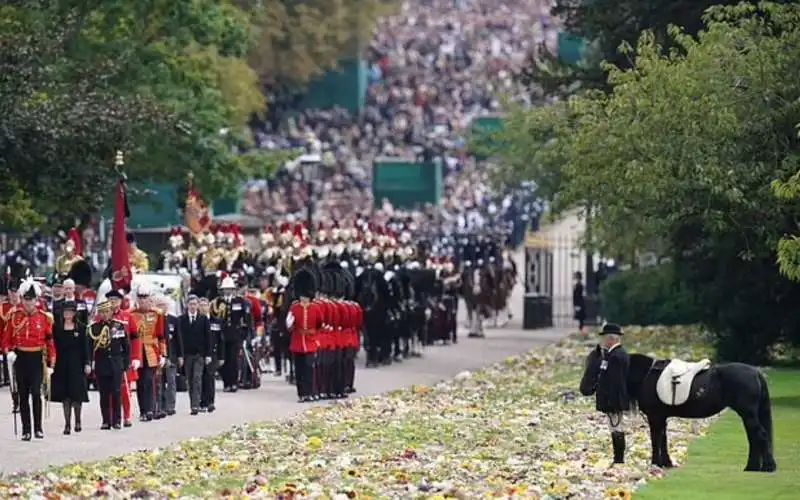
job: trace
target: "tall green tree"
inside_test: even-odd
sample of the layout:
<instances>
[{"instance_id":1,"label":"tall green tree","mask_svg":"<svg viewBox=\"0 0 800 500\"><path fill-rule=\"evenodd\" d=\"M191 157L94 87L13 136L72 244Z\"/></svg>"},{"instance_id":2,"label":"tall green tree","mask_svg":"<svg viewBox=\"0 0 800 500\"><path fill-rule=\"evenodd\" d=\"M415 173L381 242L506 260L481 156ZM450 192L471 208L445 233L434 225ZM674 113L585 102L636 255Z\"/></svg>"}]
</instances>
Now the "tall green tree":
<instances>
[{"instance_id":1,"label":"tall green tree","mask_svg":"<svg viewBox=\"0 0 800 500\"><path fill-rule=\"evenodd\" d=\"M631 68L637 55L629 51L618 51L621 45L635 45L642 31L651 30L657 43L666 50L674 46L668 32L669 26L681 26L686 34L695 35L703 28L703 14L710 6L738 4L740 0L556 0L551 14L562 21L565 32L582 38L591 43L585 64L571 65L561 62L555 54L546 54L538 60L531 60L524 75L526 80L544 88L547 94L568 94L577 88L610 90L602 64L604 60L619 68Z\"/></svg>"},{"instance_id":2,"label":"tall green tree","mask_svg":"<svg viewBox=\"0 0 800 500\"><path fill-rule=\"evenodd\" d=\"M777 200L770 189L774 180L786 181L796 176L800 146L795 129L800 103L800 6L742 4L731 7L714 7L706 15L706 30L696 39L677 28L670 28L672 50L666 55L654 32L645 32L630 53L635 63L629 70L606 64L610 93L598 90L587 91L549 108L512 109L506 129L506 179L532 179L544 185L557 210L592 206L592 246L607 254L632 259L643 251L654 250L675 263L678 278L694 292L706 313L704 321L719 334L721 355L758 362L767 356L769 345L781 338L800 339L800 314L795 313L800 289L779 274L775 250L782 235L796 231L800 208L797 197Z\"/></svg>"},{"instance_id":3,"label":"tall green tree","mask_svg":"<svg viewBox=\"0 0 800 500\"><path fill-rule=\"evenodd\" d=\"M0 187L0 223L18 228L41 223L56 225L78 214L98 209L114 184L113 160L117 149L126 152L126 172L131 180L177 181L193 170L196 182L208 196L227 194L244 178L266 174L283 159L283 155L262 153L238 154L250 144L243 125L251 112L262 109L265 101L259 89L258 76L245 62L256 40L249 14L227 1L204 0L127 2L120 0L15 0L0 6L0 34L3 52L0 62L0 174L5 182Z\"/></svg>"}]
</instances>

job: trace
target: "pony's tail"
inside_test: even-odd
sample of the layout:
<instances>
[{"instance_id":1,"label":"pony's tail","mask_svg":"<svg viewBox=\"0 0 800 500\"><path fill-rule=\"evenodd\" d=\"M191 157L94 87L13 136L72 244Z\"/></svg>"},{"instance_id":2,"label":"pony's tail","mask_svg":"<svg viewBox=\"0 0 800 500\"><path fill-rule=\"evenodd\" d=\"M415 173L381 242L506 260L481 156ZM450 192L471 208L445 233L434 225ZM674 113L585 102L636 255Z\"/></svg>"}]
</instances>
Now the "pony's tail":
<instances>
[{"instance_id":1,"label":"pony's tail","mask_svg":"<svg viewBox=\"0 0 800 500\"><path fill-rule=\"evenodd\" d=\"M771 405L771 400L767 381L763 374L759 373L759 377L762 388L759 404L758 413L759 422L767 434L770 455L773 453L773 429Z\"/></svg>"}]
</instances>

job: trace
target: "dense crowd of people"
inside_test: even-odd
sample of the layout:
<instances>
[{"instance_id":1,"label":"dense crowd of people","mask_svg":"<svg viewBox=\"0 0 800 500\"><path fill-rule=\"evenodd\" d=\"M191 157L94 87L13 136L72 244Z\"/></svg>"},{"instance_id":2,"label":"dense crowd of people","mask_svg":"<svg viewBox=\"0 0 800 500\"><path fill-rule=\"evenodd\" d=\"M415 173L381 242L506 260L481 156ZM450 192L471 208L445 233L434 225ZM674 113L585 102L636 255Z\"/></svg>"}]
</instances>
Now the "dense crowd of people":
<instances>
[{"instance_id":1,"label":"dense crowd of people","mask_svg":"<svg viewBox=\"0 0 800 500\"><path fill-rule=\"evenodd\" d=\"M489 165L471 156L466 145L472 119L500 112L500 99L529 102L531 93L513 77L521 66L542 45L556 51L557 29L549 14L552 0L505 0L499 3L476 0L422 0L404 2L399 14L380 20L368 48L369 84L363 109L357 117L343 109L307 109L283 121L280 117L253 125L258 146L272 149L302 147L317 142L322 150L322 173L315 182L313 192L317 217L329 216L335 220L352 213L374 209L390 213L393 209L387 200L372 200L371 171L374 159L383 155L440 160L446 178L442 206L425 210L437 220L468 219L472 225L494 223L508 219L509 209L519 221L523 213L529 220L537 207L516 193L491 193L487 190ZM305 217L307 190L299 171L282 170L273 179L252 181L244 192L243 209L245 213L265 218Z\"/></svg>"}]
</instances>

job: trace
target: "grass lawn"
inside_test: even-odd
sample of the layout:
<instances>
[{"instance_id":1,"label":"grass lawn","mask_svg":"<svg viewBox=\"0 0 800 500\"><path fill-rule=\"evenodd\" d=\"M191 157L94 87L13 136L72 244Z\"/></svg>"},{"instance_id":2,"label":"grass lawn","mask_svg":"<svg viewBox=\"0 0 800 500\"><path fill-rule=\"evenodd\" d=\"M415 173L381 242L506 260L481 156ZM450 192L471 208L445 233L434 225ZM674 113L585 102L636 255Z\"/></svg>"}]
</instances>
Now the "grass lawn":
<instances>
[{"instance_id":1,"label":"grass lawn","mask_svg":"<svg viewBox=\"0 0 800 500\"><path fill-rule=\"evenodd\" d=\"M768 378L773 406L774 445L778 472L773 474L742 472L747 458L747 443L745 433L739 417L731 411L726 412L709 430L707 436L692 443L689 447L688 461L679 469L669 474L665 479L652 482L635 493L636 499L726 499L755 499L762 500L798 498L800 485L800 370L778 369L769 372Z\"/></svg>"}]
</instances>

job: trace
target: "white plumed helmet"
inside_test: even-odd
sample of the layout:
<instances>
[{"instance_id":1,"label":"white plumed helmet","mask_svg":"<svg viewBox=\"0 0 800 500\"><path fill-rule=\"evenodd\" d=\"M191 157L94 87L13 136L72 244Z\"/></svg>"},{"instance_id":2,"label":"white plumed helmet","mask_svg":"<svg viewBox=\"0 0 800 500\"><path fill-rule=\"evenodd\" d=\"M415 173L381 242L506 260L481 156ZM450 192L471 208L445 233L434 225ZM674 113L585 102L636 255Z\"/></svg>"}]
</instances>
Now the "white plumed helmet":
<instances>
[{"instance_id":1,"label":"white plumed helmet","mask_svg":"<svg viewBox=\"0 0 800 500\"><path fill-rule=\"evenodd\" d=\"M225 277L222 281L220 287L220 289L235 289L236 287L234 280L230 277Z\"/></svg>"}]
</instances>

